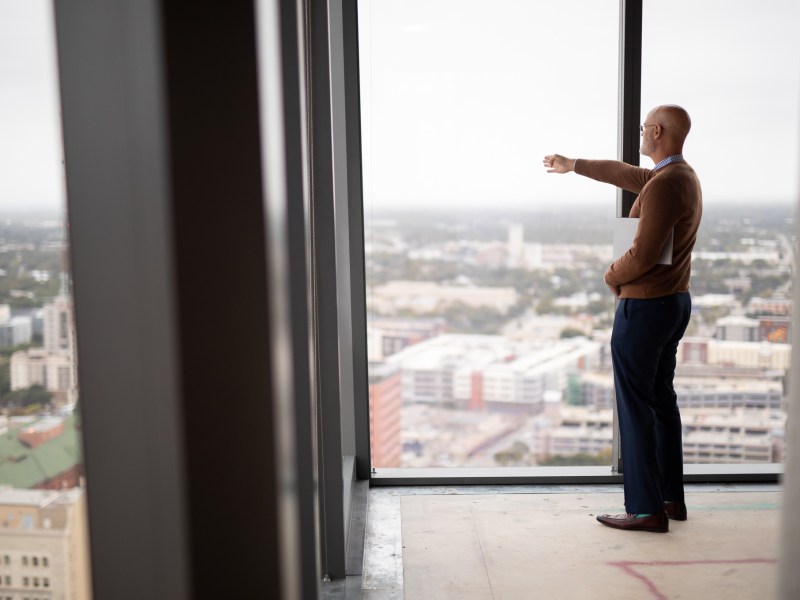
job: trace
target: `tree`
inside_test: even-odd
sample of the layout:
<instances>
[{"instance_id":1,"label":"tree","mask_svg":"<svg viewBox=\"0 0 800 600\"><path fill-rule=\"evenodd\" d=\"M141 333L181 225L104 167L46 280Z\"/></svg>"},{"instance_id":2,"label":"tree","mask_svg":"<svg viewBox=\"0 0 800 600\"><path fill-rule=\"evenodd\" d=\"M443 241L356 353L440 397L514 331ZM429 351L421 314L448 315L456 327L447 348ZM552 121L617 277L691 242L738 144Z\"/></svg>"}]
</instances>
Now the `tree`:
<instances>
[{"instance_id":1,"label":"tree","mask_svg":"<svg viewBox=\"0 0 800 600\"><path fill-rule=\"evenodd\" d=\"M538 462L540 466L575 466L598 465L607 465L611 464L611 449L602 451L595 455L584 453L578 453L570 455L552 455Z\"/></svg>"},{"instance_id":2,"label":"tree","mask_svg":"<svg viewBox=\"0 0 800 600\"><path fill-rule=\"evenodd\" d=\"M42 405L50 404L52 400L52 394L46 390L42 385L34 385L28 388L13 391L5 395L4 399L7 406L18 407L28 407L35 404Z\"/></svg>"},{"instance_id":3,"label":"tree","mask_svg":"<svg viewBox=\"0 0 800 600\"><path fill-rule=\"evenodd\" d=\"M566 339L570 338L586 336L586 334L582 330L571 327L567 327L561 330L560 337L562 339Z\"/></svg>"},{"instance_id":4,"label":"tree","mask_svg":"<svg viewBox=\"0 0 800 600\"><path fill-rule=\"evenodd\" d=\"M0 397L5 396L10 390L10 361L8 357L0 357Z\"/></svg>"}]
</instances>

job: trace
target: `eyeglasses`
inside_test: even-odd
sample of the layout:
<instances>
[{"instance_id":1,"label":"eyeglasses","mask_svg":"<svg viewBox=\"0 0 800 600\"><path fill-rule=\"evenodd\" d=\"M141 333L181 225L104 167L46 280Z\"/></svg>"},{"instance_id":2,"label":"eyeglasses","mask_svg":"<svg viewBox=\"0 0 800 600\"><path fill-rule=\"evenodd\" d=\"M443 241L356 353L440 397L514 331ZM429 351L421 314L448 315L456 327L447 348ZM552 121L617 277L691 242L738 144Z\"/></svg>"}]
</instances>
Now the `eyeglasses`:
<instances>
[{"instance_id":1,"label":"eyeglasses","mask_svg":"<svg viewBox=\"0 0 800 600\"><path fill-rule=\"evenodd\" d=\"M640 125L640 132L642 132L643 133L646 127L657 126L657 124L642 124L644 125Z\"/></svg>"}]
</instances>

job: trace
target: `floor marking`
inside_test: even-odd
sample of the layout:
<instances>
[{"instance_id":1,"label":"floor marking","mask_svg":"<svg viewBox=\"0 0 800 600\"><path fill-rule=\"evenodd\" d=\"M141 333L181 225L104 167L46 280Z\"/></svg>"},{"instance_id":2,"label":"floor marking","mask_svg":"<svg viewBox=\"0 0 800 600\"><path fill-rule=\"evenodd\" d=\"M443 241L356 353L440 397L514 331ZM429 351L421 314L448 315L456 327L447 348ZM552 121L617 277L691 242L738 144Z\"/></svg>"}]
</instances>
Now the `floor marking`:
<instances>
[{"instance_id":1,"label":"floor marking","mask_svg":"<svg viewBox=\"0 0 800 600\"><path fill-rule=\"evenodd\" d=\"M645 575L636 571L634 567L643 566L684 566L710 564L774 564L778 562L778 559L755 558L754 559L712 560L665 561L617 561L609 562L608 564L619 568L627 574L643 582L656 600L669 600L668 597L661 592L653 581Z\"/></svg>"}]
</instances>

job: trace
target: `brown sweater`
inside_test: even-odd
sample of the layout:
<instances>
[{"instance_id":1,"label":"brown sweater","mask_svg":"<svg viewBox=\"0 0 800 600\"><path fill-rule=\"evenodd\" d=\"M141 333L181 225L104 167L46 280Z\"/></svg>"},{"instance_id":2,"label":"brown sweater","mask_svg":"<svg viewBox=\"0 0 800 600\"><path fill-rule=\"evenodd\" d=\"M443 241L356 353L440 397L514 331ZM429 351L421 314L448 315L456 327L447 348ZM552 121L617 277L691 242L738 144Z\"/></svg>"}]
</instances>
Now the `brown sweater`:
<instances>
[{"instance_id":1,"label":"brown sweater","mask_svg":"<svg viewBox=\"0 0 800 600\"><path fill-rule=\"evenodd\" d=\"M618 161L577 159L574 169L576 173L640 194L630 210L630 217L638 217L640 221L631 248L611 265L605 274L606 285L620 288L620 298L655 298L689 290L691 256L702 214L702 192L696 172L685 162L677 162L666 165L657 171L633 166ZM672 230L674 230L672 265L656 264Z\"/></svg>"}]
</instances>

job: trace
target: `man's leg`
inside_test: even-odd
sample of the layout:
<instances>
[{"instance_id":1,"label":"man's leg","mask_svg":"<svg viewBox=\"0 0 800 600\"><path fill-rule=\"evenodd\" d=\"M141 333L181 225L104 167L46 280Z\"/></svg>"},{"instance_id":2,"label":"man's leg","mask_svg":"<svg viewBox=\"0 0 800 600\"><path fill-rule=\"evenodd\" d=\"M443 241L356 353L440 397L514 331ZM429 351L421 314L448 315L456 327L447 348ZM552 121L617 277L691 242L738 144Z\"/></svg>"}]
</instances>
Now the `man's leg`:
<instances>
[{"instance_id":1,"label":"man's leg","mask_svg":"<svg viewBox=\"0 0 800 600\"><path fill-rule=\"evenodd\" d=\"M625 512L652 514L663 510L663 500L660 494L660 484L658 480L658 463L656 451L654 414L651 405L645 398L653 396L652 385L657 363L654 356L645 362L641 346L647 345L641 335L640 326L633 322L632 299L621 299L616 312L611 342L622 459L625 503Z\"/></svg>"},{"instance_id":2,"label":"man's leg","mask_svg":"<svg viewBox=\"0 0 800 600\"><path fill-rule=\"evenodd\" d=\"M681 294L674 297L681 315L675 333L663 350L657 371L654 388L656 401L655 412L658 449L658 458L661 476L661 491L665 501L684 502L682 436L681 418L673 385L678 344L684 333L689 321L691 310L691 302L688 294Z\"/></svg>"},{"instance_id":3,"label":"man's leg","mask_svg":"<svg viewBox=\"0 0 800 600\"><path fill-rule=\"evenodd\" d=\"M656 418L657 403L655 384L663 351L678 332L686 328L681 319L682 314L673 296L648 300L626 299L621 301L616 314L611 343L621 440L624 480L626 513L658 513L664 511Z\"/></svg>"}]
</instances>

